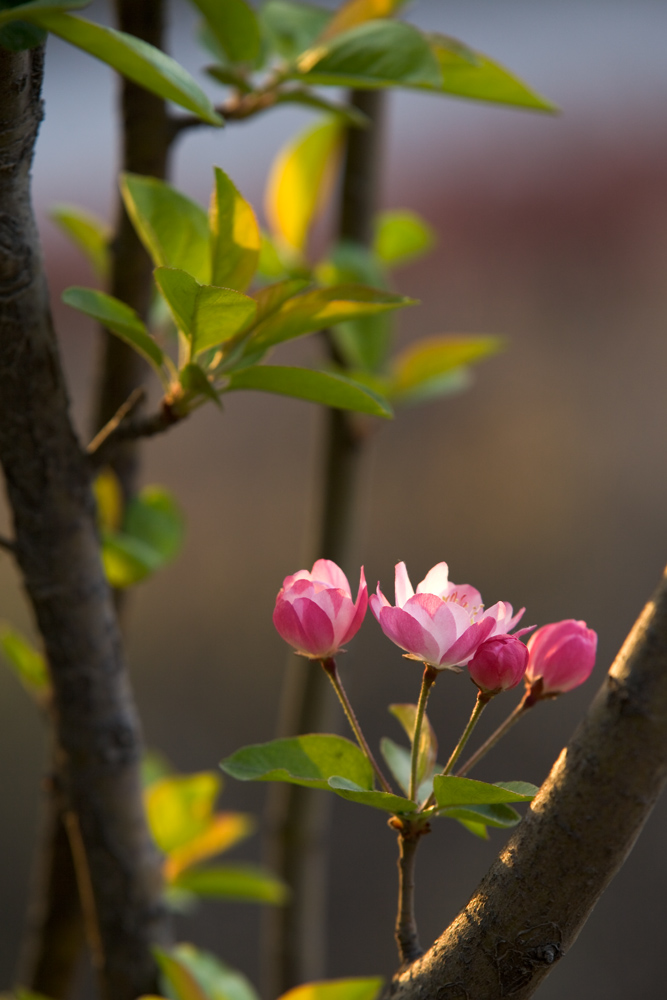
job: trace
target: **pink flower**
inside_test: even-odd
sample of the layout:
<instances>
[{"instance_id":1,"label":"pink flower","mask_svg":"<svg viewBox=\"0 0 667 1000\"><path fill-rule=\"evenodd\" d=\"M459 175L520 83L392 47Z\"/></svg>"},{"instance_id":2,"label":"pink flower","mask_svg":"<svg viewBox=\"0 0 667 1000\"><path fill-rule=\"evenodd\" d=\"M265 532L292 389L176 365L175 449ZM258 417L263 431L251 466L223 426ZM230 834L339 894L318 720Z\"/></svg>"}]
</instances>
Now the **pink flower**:
<instances>
[{"instance_id":1,"label":"pink flower","mask_svg":"<svg viewBox=\"0 0 667 1000\"><path fill-rule=\"evenodd\" d=\"M448 581L448 565L442 562L433 567L414 592L405 565L402 561L395 567L395 607L391 606L378 585L377 593L370 598L371 609L385 634L413 658L418 659L438 669L450 668L469 661L481 643L492 635L505 633L517 623L524 611L513 617L511 605L500 602L484 613L480 592L469 585L456 585Z\"/></svg>"},{"instance_id":2,"label":"pink flower","mask_svg":"<svg viewBox=\"0 0 667 1000\"><path fill-rule=\"evenodd\" d=\"M277 598L273 616L274 625L283 639L295 648L299 654L316 659L324 659L334 656L343 644L351 639L359 629L367 610L368 598L363 566L360 575L360 582L356 602L352 600L350 585L344 573L333 561L321 559L315 562L311 572L303 570L285 578Z\"/></svg>"},{"instance_id":3,"label":"pink flower","mask_svg":"<svg viewBox=\"0 0 667 1000\"><path fill-rule=\"evenodd\" d=\"M472 680L484 694L494 695L502 691L511 689L519 684L525 672L529 654L526 646L517 637L504 634L500 634L491 637L481 644L468 664L468 669Z\"/></svg>"},{"instance_id":4,"label":"pink flower","mask_svg":"<svg viewBox=\"0 0 667 1000\"><path fill-rule=\"evenodd\" d=\"M581 684L589 677L594 665L597 646L597 635L594 630L588 629L585 622L569 619L547 625L537 630L528 641L529 660L525 675L526 683L529 689L541 680L540 696L555 695L569 691Z\"/></svg>"}]
</instances>

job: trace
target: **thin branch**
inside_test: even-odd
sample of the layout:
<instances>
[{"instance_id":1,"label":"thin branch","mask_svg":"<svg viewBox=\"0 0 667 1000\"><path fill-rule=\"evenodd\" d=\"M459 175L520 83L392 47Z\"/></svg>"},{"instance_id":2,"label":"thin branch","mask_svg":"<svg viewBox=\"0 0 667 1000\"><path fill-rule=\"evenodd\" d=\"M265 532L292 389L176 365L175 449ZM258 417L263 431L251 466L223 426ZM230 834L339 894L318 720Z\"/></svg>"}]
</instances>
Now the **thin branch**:
<instances>
[{"instance_id":1,"label":"thin branch","mask_svg":"<svg viewBox=\"0 0 667 1000\"><path fill-rule=\"evenodd\" d=\"M466 906L427 954L395 978L384 996L404 1000L443 995L492 998L510 996L515 1000L528 1000L561 957L569 950L593 907L629 853L667 780L667 572L629 635L583 721L560 756L520 825Z\"/></svg>"},{"instance_id":2,"label":"thin branch","mask_svg":"<svg viewBox=\"0 0 667 1000\"><path fill-rule=\"evenodd\" d=\"M146 391L142 386L138 386L132 392L128 398L118 409L115 414L95 436L88 445L86 449L89 456L94 455L98 450L130 415L133 411L146 397Z\"/></svg>"},{"instance_id":3,"label":"thin branch","mask_svg":"<svg viewBox=\"0 0 667 1000\"><path fill-rule=\"evenodd\" d=\"M419 827L407 820L400 827L398 836L399 856L398 860L399 886L397 915L395 933L401 967L407 966L423 955L423 949L420 945L414 907L415 873L416 853L420 837L429 829L425 826Z\"/></svg>"},{"instance_id":4,"label":"thin branch","mask_svg":"<svg viewBox=\"0 0 667 1000\"><path fill-rule=\"evenodd\" d=\"M122 418L115 423L115 416L111 422L116 424L105 434L106 426L89 445L87 451L92 464L97 467L107 464L122 444L129 442L135 442L141 439L155 436L164 432L184 418L173 410L164 400L161 408L152 415L133 419ZM143 390L138 390L143 399ZM100 435L103 439L98 442ZM138 399L135 406L141 401Z\"/></svg>"}]
</instances>

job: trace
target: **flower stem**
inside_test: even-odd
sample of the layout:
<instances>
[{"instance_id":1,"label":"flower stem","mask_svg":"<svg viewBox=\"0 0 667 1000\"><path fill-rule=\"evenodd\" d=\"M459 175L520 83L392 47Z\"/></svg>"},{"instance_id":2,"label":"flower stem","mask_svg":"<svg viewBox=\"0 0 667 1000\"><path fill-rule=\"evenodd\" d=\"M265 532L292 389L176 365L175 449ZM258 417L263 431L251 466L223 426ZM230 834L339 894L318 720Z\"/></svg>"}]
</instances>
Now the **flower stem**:
<instances>
[{"instance_id":1,"label":"flower stem","mask_svg":"<svg viewBox=\"0 0 667 1000\"><path fill-rule=\"evenodd\" d=\"M490 700L492 696L481 691L478 691L477 700L469 721L457 745L451 755L442 773L444 775L449 775L463 750L484 709Z\"/></svg>"},{"instance_id":2,"label":"flower stem","mask_svg":"<svg viewBox=\"0 0 667 1000\"><path fill-rule=\"evenodd\" d=\"M426 663L423 676L421 689L417 707L412 743L410 779L408 798L415 802L418 788L417 775L419 756L420 739L425 710L431 689L437 678L437 671L431 666Z\"/></svg>"},{"instance_id":3,"label":"flower stem","mask_svg":"<svg viewBox=\"0 0 667 1000\"><path fill-rule=\"evenodd\" d=\"M465 763L457 772L457 776L464 776L481 760L518 721L528 709L532 707L536 702L535 698L531 698L531 693L527 692L522 700L508 717Z\"/></svg>"},{"instance_id":4,"label":"flower stem","mask_svg":"<svg viewBox=\"0 0 667 1000\"><path fill-rule=\"evenodd\" d=\"M392 789L374 757L366 740L338 674L334 658L326 658L319 661L329 678L342 706L349 723L360 747L372 766L384 790L390 794L394 794Z\"/></svg>"}]
</instances>

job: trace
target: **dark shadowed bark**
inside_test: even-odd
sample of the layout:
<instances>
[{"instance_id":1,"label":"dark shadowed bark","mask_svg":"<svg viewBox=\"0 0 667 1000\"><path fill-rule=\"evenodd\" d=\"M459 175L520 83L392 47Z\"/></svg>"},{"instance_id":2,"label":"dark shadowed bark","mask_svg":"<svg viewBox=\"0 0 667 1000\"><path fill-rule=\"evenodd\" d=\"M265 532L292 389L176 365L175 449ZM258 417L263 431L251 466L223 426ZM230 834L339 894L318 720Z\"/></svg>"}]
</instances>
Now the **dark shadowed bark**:
<instances>
[{"instance_id":1,"label":"dark shadowed bark","mask_svg":"<svg viewBox=\"0 0 667 1000\"><path fill-rule=\"evenodd\" d=\"M506 997L521 1000L531 997L547 974L572 945L598 899L625 860L652 809L667 777L667 573L633 628L578 730L561 754L524 819L466 907L431 949L393 982L384 995L392 1000L416 1000L434 996L446 1000L494 1000Z\"/></svg>"},{"instance_id":2,"label":"dark shadowed bark","mask_svg":"<svg viewBox=\"0 0 667 1000\"><path fill-rule=\"evenodd\" d=\"M105 999L128 1000L155 990L155 967L149 945L166 937L166 926L161 894L160 865L145 822L139 775L141 736L127 676L113 602L101 565L88 460L74 433L52 325L40 249L30 203L30 167L42 110L40 95L43 71L43 49L20 53L0 52L0 453L14 525L15 554L43 639L51 673L56 754L54 782L74 856L80 895L87 910L89 937Z\"/></svg>"},{"instance_id":3,"label":"dark shadowed bark","mask_svg":"<svg viewBox=\"0 0 667 1000\"><path fill-rule=\"evenodd\" d=\"M326 838L332 807L331 798L294 785L277 784L271 789L268 813L269 841L267 860L292 889L287 906L266 913L264 996L275 997L298 983L326 975L326 911L328 852ZM323 507L315 556L331 559L349 572L352 530L356 515L360 465L363 455L363 438L357 417L347 412L333 409L327 411L323 449ZM369 245L372 237L372 226L378 203L383 95L378 91L354 91L350 102L369 117L368 129L348 129L338 228L339 238ZM305 658L293 656L290 661L283 700L280 734L284 736L336 729L326 675ZM336 349L331 336L327 337L327 351L333 355Z\"/></svg>"}]
</instances>

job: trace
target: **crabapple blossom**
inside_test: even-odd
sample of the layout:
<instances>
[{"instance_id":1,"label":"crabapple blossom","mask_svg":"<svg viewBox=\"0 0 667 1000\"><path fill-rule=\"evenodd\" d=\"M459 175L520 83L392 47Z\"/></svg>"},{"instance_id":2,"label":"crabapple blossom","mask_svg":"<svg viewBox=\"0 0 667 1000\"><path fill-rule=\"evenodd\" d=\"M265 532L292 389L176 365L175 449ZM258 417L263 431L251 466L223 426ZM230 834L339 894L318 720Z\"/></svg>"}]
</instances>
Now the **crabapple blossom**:
<instances>
[{"instance_id":1,"label":"crabapple blossom","mask_svg":"<svg viewBox=\"0 0 667 1000\"><path fill-rule=\"evenodd\" d=\"M552 696L569 691L586 681L594 667L597 645L597 633L588 627L584 621L570 619L542 626L529 639L527 645L529 656L525 679L529 689L541 681L539 696Z\"/></svg>"},{"instance_id":2,"label":"crabapple blossom","mask_svg":"<svg viewBox=\"0 0 667 1000\"><path fill-rule=\"evenodd\" d=\"M391 606L378 585L376 594L370 597L371 609L385 634L397 645L411 656L437 669L451 668L469 661L481 643L493 635L506 633L518 623L524 609L513 617L512 606L501 601L485 612L479 591L467 584L458 586L448 580L448 564L441 562L432 568L414 591L404 563L400 561L395 568L395 606Z\"/></svg>"},{"instance_id":3,"label":"crabapple blossom","mask_svg":"<svg viewBox=\"0 0 667 1000\"><path fill-rule=\"evenodd\" d=\"M501 634L490 637L481 644L468 664L468 668L471 678L483 694L493 695L517 687L524 675L528 659L528 648L515 636Z\"/></svg>"},{"instance_id":4,"label":"crabapple blossom","mask_svg":"<svg viewBox=\"0 0 667 1000\"><path fill-rule=\"evenodd\" d=\"M357 632L366 613L368 602L367 587L362 566L357 597L353 602L349 583L343 571L331 560L321 559L315 562L311 571L303 570L285 578L281 589L277 596L273 617L274 624L281 637L300 654L313 659L326 659L334 656L345 642L349 641Z\"/></svg>"}]
</instances>

